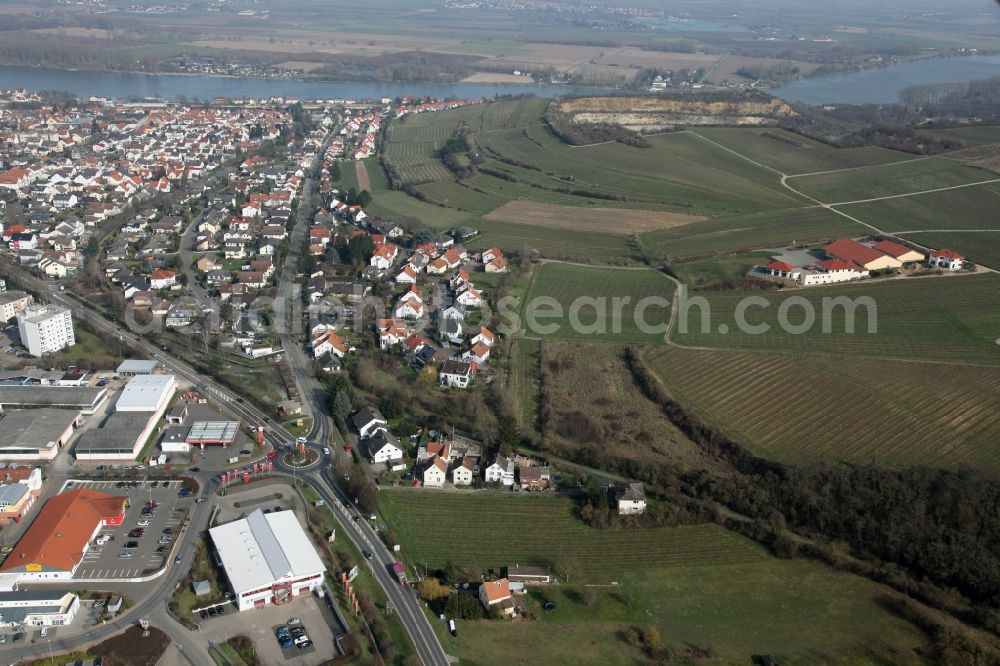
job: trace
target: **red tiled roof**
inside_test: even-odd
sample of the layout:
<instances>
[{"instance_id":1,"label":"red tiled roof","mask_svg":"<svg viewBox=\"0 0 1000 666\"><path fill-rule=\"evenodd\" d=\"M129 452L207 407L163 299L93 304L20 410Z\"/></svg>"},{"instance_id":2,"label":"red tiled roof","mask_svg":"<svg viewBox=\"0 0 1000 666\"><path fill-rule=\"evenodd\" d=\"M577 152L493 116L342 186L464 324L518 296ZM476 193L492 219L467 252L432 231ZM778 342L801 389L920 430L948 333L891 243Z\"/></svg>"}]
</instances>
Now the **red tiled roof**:
<instances>
[{"instance_id":1,"label":"red tiled roof","mask_svg":"<svg viewBox=\"0 0 1000 666\"><path fill-rule=\"evenodd\" d=\"M863 272L863 269L854 264L836 259L830 260L822 260L818 262L818 265L828 271L834 271L849 270L857 272Z\"/></svg>"},{"instance_id":2,"label":"red tiled roof","mask_svg":"<svg viewBox=\"0 0 1000 666\"><path fill-rule=\"evenodd\" d=\"M767 264L766 268L770 270L780 271L785 272L790 272L794 270L794 266L786 262L775 260Z\"/></svg>"},{"instance_id":3,"label":"red tiled roof","mask_svg":"<svg viewBox=\"0 0 1000 666\"><path fill-rule=\"evenodd\" d=\"M87 489L79 489L52 497L42 509L35 520L0 567L0 572L22 569L30 564L36 564L48 569L70 571L80 562L85 546L102 521L119 517L124 513L126 497L114 496Z\"/></svg>"},{"instance_id":4,"label":"red tiled roof","mask_svg":"<svg viewBox=\"0 0 1000 666\"><path fill-rule=\"evenodd\" d=\"M910 248L888 240L883 240L875 244L873 248L885 254L898 259L904 255L914 251Z\"/></svg>"},{"instance_id":5,"label":"red tiled roof","mask_svg":"<svg viewBox=\"0 0 1000 666\"><path fill-rule=\"evenodd\" d=\"M825 252L833 258L840 259L844 261L857 263L862 267L885 256L880 252L849 238L844 238L833 242L824 247Z\"/></svg>"},{"instance_id":6,"label":"red tiled roof","mask_svg":"<svg viewBox=\"0 0 1000 666\"><path fill-rule=\"evenodd\" d=\"M931 251L934 256L943 257L954 260L963 260L966 258L962 255L953 250L945 248Z\"/></svg>"}]
</instances>

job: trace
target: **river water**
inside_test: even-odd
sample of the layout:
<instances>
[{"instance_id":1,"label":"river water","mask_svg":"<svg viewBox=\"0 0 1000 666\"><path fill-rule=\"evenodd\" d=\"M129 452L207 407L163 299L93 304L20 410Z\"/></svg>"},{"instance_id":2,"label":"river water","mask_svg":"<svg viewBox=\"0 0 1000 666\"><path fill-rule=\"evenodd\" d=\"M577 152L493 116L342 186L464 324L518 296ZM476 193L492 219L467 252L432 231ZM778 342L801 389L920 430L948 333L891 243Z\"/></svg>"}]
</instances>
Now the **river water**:
<instances>
[{"instance_id":1,"label":"river water","mask_svg":"<svg viewBox=\"0 0 1000 666\"><path fill-rule=\"evenodd\" d=\"M959 83L1000 76L1000 55L987 56L970 56L928 59L901 63L882 68L814 78L798 79L772 91L785 100L816 105L829 103L852 104L889 104L898 102L900 93L904 87L918 84Z\"/></svg>"},{"instance_id":2,"label":"river water","mask_svg":"<svg viewBox=\"0 0 1000 666\"><path fill-rule=\"evenodd\" d=\"M122 98L163 97L171 100L182 94L189 98L210 99L216 96L266 98L278 96L307 100L322 99L355 99L406 96L432 96L442 98L469 98L528 93L543 97L571 94L597 94L609 92L607 88L590 88L556 85L459 83L455 84L399 83L310 82L276 79L255 79L194 75L161 75L134 73L77 71L0 65L0 88L67 91L84 98L95 96ZM1000 75L1000 55L941 58L902 63L883 68L794 81L772 91L783 99L813 104L838 103L896 103L903 87L916 84L966 82Z\"/></svg>"},{"instance_id":3,"label":"river water","mask_svg":"<svg viewBox=\"0 0 1000 666\"><path fill-rule=\"evenodd\" d=\"M470 98L502 95L532 93L540 97L598 92L603 89L588 89L557 85L460 83L454 84L414 83L407 84L383 83L319 82L274 79L241 78L203 75L166 75L114 72L76 71L18 66L0 66L0 88L58 91L67 91L83 98L98 96L125 99L131 97L161 97L175 100L180 94L188 98L209 99L218 96L231 98L240 97L267 98L278 96L305 100L353 99L407 96L432 96L442 98Z\"/></svg>"}]
</instances>

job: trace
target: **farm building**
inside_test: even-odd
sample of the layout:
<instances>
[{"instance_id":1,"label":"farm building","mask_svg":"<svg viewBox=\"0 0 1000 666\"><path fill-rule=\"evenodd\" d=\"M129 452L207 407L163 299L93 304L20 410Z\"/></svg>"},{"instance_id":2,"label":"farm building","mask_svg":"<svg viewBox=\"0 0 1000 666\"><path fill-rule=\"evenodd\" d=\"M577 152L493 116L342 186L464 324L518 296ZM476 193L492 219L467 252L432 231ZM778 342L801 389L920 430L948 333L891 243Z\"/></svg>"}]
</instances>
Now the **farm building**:
<instances>
[{"instance_id":1,"label":"farm building","mask_svg":"<svg viewBox=\"0 0 1000 666\"><path fill-rule=\"evenodd\" d=\"M924 261L925 257L924 254L911 248L889 240L884 240L878 242L873 245L874 249L898 260L904 264L917 263Z\"/></svg>"},{"instance_id":2,"label":"farm building","mask_svg":"<svg viewBox=\"0 0 1000 666\"><path fill-rule=\"evenodd\" d=\"M939 250L930 250L928 258L928 264L932 267L941 268L945 270L955 271L963 269L965 258L963 255L949 249L941 249Z\"/></svg>"},{"instance_id":3,"label":"farm building","mask_svg":"<svg viewBox=\"0 0 1000 666\"><path fill-rule=\"evenodd\" d=\"M830 258L856 264L867 271L874 271L895 268L899 268L903 265L902 261L855 240L848 238L844 238L824 246L824 250Z\"/></svg>"}]
</instances>

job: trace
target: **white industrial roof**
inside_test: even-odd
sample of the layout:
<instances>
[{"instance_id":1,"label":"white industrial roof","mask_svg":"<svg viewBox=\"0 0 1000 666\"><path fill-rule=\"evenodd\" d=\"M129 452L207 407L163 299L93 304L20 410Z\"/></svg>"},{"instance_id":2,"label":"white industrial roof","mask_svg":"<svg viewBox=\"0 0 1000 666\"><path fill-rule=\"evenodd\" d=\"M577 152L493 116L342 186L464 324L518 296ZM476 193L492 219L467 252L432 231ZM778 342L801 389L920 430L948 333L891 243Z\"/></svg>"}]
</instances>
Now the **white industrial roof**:
<instances>
[{"instance_id":1,"label":"white industrial roof","mask_svg":"<svg viewBox=\"0 0 1000 666\"><path fill-rule=\"evenodd\" d=\"M131 379L126 385L116 403L116 409L123 411L155 411L166 395L172 392L174 388L175 378L171 375L138 375Z\"/></svg>"},{"instance_id":2,"label":"white industrial roof","mask_svg":"<svg viewBox=\"0 0 1000 666\"><path fill-rule=\"evenodd\" d=\"M210 534L221 559L230 583L237 594L258 588L266 587L285 578L295 578L324 572L325 568L311 541L291 510L265 514L259 509L247 517L210 529Z\"/></svg>"},{"instance_id":3,"label":"white industrial roof","mask_svg":"<svg viewBox=\"0 0 1000 666\"><path fill-rule=\"evenodd\" d=\"M117 367L116 372L119 374L150 374L158 368L159 362L155 360L126 359Z\"/></svg>"}]
</instances>

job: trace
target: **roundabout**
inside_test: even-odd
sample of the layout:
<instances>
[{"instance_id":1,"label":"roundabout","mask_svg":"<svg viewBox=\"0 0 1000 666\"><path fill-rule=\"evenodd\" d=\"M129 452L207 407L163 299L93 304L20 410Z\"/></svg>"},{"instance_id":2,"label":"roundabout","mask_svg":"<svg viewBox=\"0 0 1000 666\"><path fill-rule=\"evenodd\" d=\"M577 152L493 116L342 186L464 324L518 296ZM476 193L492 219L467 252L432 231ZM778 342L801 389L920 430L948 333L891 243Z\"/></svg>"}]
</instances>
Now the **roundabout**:
<instances>
[{"instance_id":1,"label":"roundabout","mask_svg":"<svg viewBox=\"0 0 1000 666\"><path fill-rule=\"evenodd\" d=\"M296 449L279 453L278 458L281 466L289 470L303 470L311 468L315 466L319 463L321 456L320 451L310 446L306 446L301 449Z\"/></svg>"}]
</instances>

